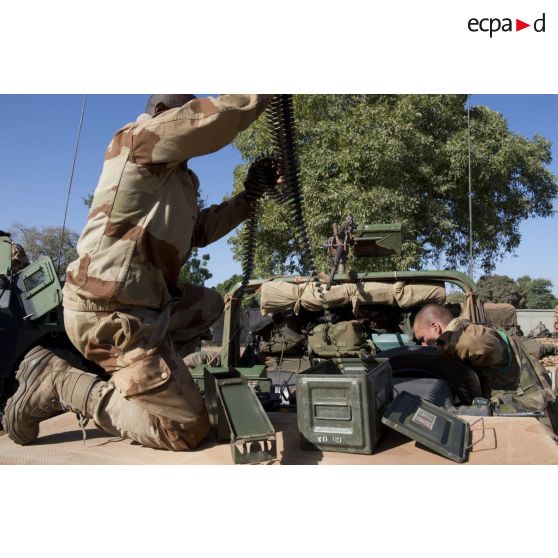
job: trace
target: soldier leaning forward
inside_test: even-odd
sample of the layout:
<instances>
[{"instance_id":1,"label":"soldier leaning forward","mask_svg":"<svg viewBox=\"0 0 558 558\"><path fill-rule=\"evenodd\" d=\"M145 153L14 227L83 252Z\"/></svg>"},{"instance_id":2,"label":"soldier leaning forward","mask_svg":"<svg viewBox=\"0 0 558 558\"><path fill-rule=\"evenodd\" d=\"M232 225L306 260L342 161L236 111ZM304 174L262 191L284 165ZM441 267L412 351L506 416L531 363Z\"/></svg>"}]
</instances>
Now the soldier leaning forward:
<instances>
[{"instance_id":1,"label":"soldier leaning forward","mask_svg":"<svg viewBox=\"0 0 558 558\"><path fill-rule=\"evenodd\" d=\"M482 395L494 403L505 407L505 412L524 411L539 411L546 409L547 397L534 378L535 373L520 346L521 340L513 335L507 335L504 331L488 325L475 324L465 319L455 318L441 305L427 305L417 314L413 326L415 335L423 344L436 347L440 355L467 363L475 370L480 380Z\"/></svg>"},{"instance_id":2,"label":"soldier leaning forward","mask_svg":"<svg viewBox=\"0 0 558 558\"><path fill-rule=\"evenodd\" d=\"M244 192L222 203L200 211L197 202L199 181L184 161L220 149L251 124L266 107L268 97L255 95L224 95L217 98L196 98L191 95L155 95L150 97L145 114L116 133L105 154L104 166L94 197L87 223L78 243L79 258L68 266L63 300L66 330L73 343L86 358L98 364L111 376L108 382L72 367L45 349L38 349L27 356L19 370L20 388L6 406L5 429L16 442L26 445L36 438L40 421L67 410L92 419L101 430L137 441L146 446L174 450L188 450L196 447L208 432L209 423L203 400L181 356L193 350L197 336L220 316L224 302L215 291L196 286L178 287L177 282L181 264L194 247L202 247L222 237L248 217L248 202Z\"/></svg>"}]
</instances>

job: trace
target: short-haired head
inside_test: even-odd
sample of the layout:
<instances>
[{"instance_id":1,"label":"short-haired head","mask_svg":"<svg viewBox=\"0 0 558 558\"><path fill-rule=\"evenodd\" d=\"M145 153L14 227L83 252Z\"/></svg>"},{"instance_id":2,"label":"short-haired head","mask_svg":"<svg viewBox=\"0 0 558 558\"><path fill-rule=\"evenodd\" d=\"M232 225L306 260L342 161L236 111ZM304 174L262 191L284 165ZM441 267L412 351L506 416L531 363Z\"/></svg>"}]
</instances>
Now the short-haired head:
<instances>
[{"instance_id":1,"label":"short-haired head","mask_svg":"<svg viewBox=\"0 0 558 558\"><path fill-rule=\"evenodd\" d=\"M438 338L445 330L448 325L452 320L453 316L447 308L441 305L435 304L427 304L416 314L413 324L413 330L416 337L420 344L424 345L435 346Z\"/></svg>"},{"instance_id":2,"label":"short-haired head","mask_svg":"<svg viewBox=\"0 0 558 558\"><path fill-rule=\"evenodd\" d=\"M196 98L194 94L154 94L149 97L146 105L145 112L151 116L155 116L167 110L179 107Z\"/></svg>"}]
</instances>

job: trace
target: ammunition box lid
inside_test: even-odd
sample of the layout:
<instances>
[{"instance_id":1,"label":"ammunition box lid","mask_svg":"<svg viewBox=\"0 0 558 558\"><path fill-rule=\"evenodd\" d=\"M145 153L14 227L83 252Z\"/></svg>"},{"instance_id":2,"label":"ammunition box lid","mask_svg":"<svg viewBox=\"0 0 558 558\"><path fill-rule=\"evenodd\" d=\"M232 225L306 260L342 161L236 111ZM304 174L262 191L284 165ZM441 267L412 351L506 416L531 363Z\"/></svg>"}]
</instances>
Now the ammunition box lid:
<instances>
[{"instance_id":1,"label":"ammunition box lid","mask_svg":"<svg viewBox=\"0 0 558 558\"><path fill-rule=\"evenodd\" d=\"M374 225L367 225L355 231L354 248L354 254L358 257L383 257L401 254L402 242L402 229L401 224L376 224Z\"/></svg>"},{"instance_id":2,"label":"ammunition box lid","mask_svg":"<svg viewBox=\"0 0 558 558\"><path fill-rule=\"evenodd\" d=\"M466 461L470 444L470 429L468 423L450 414L443 409L407 392L403 391L393 401L384 414L382 422L397 431L413 439L443 456L459 463Z\"/></svg>"}]
</instances>

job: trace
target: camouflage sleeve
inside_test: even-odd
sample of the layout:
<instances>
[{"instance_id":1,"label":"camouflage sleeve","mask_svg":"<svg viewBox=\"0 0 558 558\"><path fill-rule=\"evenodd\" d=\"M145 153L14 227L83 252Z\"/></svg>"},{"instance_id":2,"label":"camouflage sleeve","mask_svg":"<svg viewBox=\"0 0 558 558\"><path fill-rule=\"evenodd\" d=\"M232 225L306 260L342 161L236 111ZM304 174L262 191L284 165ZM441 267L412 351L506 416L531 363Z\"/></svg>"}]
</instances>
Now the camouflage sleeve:
<instances>
[{"instance_id":1,"label":"camouflage sleeve","mask_svg":"<svg viewBox=\"0 0 558 558\"><path fill-rule=\"evenodd\" d=\"M213 205L200 211L193 234L193 247L203 247L219 239L228 233L248 218L248 204L245 197L245 193L243 192L217 205Z\"/></svg>"},{"instance_id":2,"label":"camouflage sleeve","mask_svg":"<svg viewBox=\"0 0 558 558\"><path fill-rule=\"evenodd\" d=\"M154 164L178 162L214 152L230 143L240 132L248 128L257 118L266 107L271 96L267 95L240 95L234 94L217 97L196 98L182 106L165 112L134 127L131 142L131 156L136 164Z\"/></svg>"},{"instance_id":3,"label":"camouflage sleeve","mask_svg":"<svg viewBox=\"0 0 558 558\"><path fill-rule=\"evenodd\" d=\"M446 331L439 338L437 344L439 353L444 356L470 363L473 367L484 368L500 368L506 365L508 361L508 353L505 343L496 330L477 324L469 323L466 327L462 327L452 331Z\"/></svg>"}]
</instances>

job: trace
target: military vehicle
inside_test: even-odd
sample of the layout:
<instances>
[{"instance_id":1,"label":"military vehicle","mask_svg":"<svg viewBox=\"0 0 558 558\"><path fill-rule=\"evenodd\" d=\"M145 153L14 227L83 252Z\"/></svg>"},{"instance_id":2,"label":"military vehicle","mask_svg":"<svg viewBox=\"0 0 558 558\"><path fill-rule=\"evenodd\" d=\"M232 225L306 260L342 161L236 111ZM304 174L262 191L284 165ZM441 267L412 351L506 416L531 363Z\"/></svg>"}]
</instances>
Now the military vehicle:
<instances>
[{"instance_id":1,"label":"military vehicle","mask_svg":"<svg viewBox=\"0 0 558 558\"><path fill-rule=\"evenodd\" d=\"M345 270L349 246L355 257L388 257L401 251L401 227L397 225L369 225L358 228L349 216L343 225L334 227L334 236L324 245L334 258L329 278L321 280L314 266L304 222L291 97L282 95L272 99L268 113L285 186L271 197L290 206L301 246L301 259L310 264L310 277L276 277L265 280L250 280L255 242L256 204L251 204L244 264L244 279L227 295L220 367L202 366L192 369L193 376L204 394L212 423L220 440L229 440L234 463L249 463L273 460L277 457L276 431L266 411L296 411L302 446L322 451L373 454L386 425L418 440L422 444L455 461L464 462L473 442L469 424L459 416L477 416L482 418L537 418L551 431L558 432L557 401L545 369L529 355L518 338L509 342L521 371L520 387L514 393L503 393L493 400L483 399L479 378L473 369L463 363L440 358L434 349L420 346L413 337L412 321L419 308L431 302L446 304L446 284L462 289L466 304L449 306L455 314L480 324L488 322L473 281L462 273L449 271L396 272L355 274ZM0 411L13 390L15 370L26 353L37 344L45 344L79 367L102 375L102 371L78 355L63 331L60 285L50 258L42 258L18 273L12 273L9 237L0 237L0 340L3 356L0 371ZM242 295L258 293L263 321L252 329L242 347L239 339ZM256 173L255 181L266 181Z\"/></svg>"},{"instance_id":2,"label":"military vehicle","mask_svg":"<svg viewBox=\"0 0 558 558\"><path fill-rule=\"evenodd\" d=\"M421 433L415 433L417 441L451 458L455 457L446 444L460 445L456 461L465 461L470 434L460 426L462 416L491 417L535 417L546 425L549 435L558 432L558 406L548 372L527 350L520 337L515 336L513 324L508 329L511 348L521 370L520 386L514 393L495 393L491 399L483 397L478 374L466 363L441 357L434 348L420 346L413 337L412 322L415 314L425 303L445 304L453 314L477 323L493 323L486 315L499 316L491 305L486 310L479 300L475 283L464 273L453 271L386 272L358 274L336 271L346 260L347 238L340 242L337 227L334 236L324 245L335 255L332 270L326 283L316 283L312 277L277 277L249 282L245 290L259 297L262 320L251 329L242 347L239 341L240 321L240 283L228 294L225 316L221 368L198 368L193 375L219 373L226 369L240 371L247 379L270 378L272 395L267 401L297 413L303 447L321 450L371 454L385 424L415 437L402 418L410 409L400 410L395 424L385 417L397 398L404 393L412 398L406 403L430 429L435 419L447 426L439 437L447 437L446 429L452 432L449 441L430 440ZM359 229L353 227L350 243L356 256L386 256L399 253L401 248L401 227L392 225L369 225ZM447 304L446 289L451 286L463 292L465 304ZM354 374L367 378L356 381ZM506 315L505 327L512 322ZM382 402L377 395L383 391Z\"/></svg>"},{"instance_id":3,"label":"military vehicle","mask_svg":"<svg viewBox=\"0 0 558 558\"><path fill-rule=\"evenodd\" d=\"M467 364L439 357L434 349L418 345L412 334L412 318L424 303L446 304L446 290L449 284L464 291L465 305L447 305L453 313L479 323L487 323L483 305L479 302L474 282L462 272L450 271L391 272L356 274L336 269L346 263L348 243L343 243L345 253L339 254L337 242L331 239L324 246L336 256L327 282L317 283L310 277L280 277L249 281L244 290L259 297L262 320L251 328L244 342L240 344L241 315L240 283L227 295L220 367L200 365L191 371L205 397L218 439L230 442L234 463L249 463L273 460L277 454L275 431L266 412L296 412L302 447L311 450L372 454L386 426L395 428L454 461L466 461L471 434L460 417L535 417L557 433L556 397L545 369L529 354L519 338L514 337L514 351L522 370L520 394L503 394L499 401L483 399L477 374ZM0 238L0 256L2 289L0 299L0 340L3 356L0 370L2 407L15 388L14 376L20 361L33 346L41 343L86 370L101 372L93 363L86 362L72 346L64 332L60 285L51 259L44 256L16 274L11 272L11 240L5 235ZM350 243L355 256L385 256L400 253L401 227L376 225L353 229ZM453 433L444 444L408 429L409 425L428 429L436 420L445 426L441 434ZM409 404L416 421L404 425L402 415L409 415ZM393 405L397 401L407 406L402 411Z\"/></svg>"},{"instance_id":4,"label":"military vehicle","mask_svg":"<svg viewBox=\"0 0 558 558\"><path fill-rule=\"evenodd\" d=\"M7 233L2 232L0 238L0 418L6 402L15 389L15 374L21 361L30 350L37 345L48 347L56 353L82 368L97 373L103 372L92 363L88 362L78 353L69 340L64 330L61 286L52 260L47 256L43 256L17 272L12 269L12 241Z\"/></svg>"}]
</instances>

